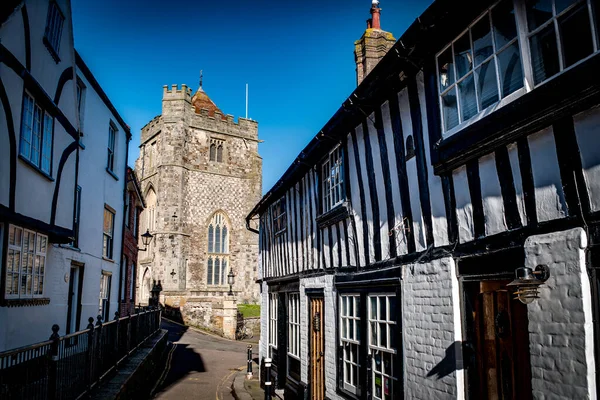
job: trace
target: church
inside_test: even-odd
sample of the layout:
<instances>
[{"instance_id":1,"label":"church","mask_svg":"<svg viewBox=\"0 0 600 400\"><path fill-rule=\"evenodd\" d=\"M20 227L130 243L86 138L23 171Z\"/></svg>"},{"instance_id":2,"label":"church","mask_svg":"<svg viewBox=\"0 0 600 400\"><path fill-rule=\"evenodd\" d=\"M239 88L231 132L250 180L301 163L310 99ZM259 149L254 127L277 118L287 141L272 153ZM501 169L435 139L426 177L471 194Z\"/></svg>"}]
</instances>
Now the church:
<instances>
[{"instance_id":1,"label":"church","mask_svg":"<svg viewBox=\"0 0 600 400\"><path fill-rule=\"evenodd\" d=\"M147 207L140 215L140 233L150 232L152 238L148 246L141 248L138 258L138 297L143 305L148 302L155 281L163 286L159 302L166 307L165 314L180 318L187 324L206 328L227 336L232 336L230 322L236 316L235 303L255 303L258 298L257 272L258 236L245 228L245 217L261 196L262 160L258 153L258 122L240 117L236 123L233 116L224 114L203 90L201 79L199 88L194 95L187 85L163 87L162 113L149 122L141 131L140 154L135 166ZM231 295L227 277L231 271L235 276Z\"/></svg>"}]
</instances>

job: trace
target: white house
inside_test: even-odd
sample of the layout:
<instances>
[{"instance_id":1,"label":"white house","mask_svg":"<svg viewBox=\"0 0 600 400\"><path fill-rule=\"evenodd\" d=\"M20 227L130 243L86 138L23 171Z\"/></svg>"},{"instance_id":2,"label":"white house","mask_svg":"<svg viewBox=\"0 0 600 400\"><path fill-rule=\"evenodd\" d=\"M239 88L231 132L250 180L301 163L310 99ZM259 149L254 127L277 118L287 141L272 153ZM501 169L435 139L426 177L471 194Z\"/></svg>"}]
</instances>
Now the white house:
<instances>
[{"instance_id":1,"label":"white house","mask_svg":"<svg viewBox=\"0 0 600 400\"><path fill-rule=\"evenodd\" d=\"M60 335L85 327L87 317L116 312L122 241L125 175L129 130L74 49L70 0L32 1L3 3L0 15L0 209L0 351L48 339L52 324L60 325Z\"/></svg>"}]
</instances>

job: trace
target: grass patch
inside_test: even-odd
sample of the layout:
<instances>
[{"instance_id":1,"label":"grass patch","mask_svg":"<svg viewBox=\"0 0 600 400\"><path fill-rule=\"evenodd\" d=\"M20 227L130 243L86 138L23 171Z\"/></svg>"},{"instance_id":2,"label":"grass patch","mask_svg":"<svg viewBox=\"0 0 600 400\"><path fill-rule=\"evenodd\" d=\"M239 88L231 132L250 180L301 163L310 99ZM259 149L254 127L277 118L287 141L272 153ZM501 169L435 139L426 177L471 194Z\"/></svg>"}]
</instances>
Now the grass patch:
<instances>
[{"instance_id":1,"label":"grass patch","mask_svg":"<svg viewBox=\"0 0 600 400\"><path fill-rule=\"evenodd\" d=\"M260 317L260 305L256 304L238 304L238 309L239 311L243 316L245 318Z\"/></svg>"}]
</instances>

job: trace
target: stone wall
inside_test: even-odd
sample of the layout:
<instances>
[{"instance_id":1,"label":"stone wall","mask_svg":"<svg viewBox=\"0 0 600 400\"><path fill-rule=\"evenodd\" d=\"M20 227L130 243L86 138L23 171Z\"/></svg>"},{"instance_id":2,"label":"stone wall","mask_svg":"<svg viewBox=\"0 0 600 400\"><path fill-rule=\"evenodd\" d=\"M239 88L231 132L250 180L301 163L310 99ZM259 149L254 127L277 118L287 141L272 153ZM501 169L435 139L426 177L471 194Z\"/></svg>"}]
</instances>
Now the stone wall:
<instances>
[{"instance_id":1,"label":"stone wall","mask_svg":"<svg viewBox=\"0 0 600 400\"><path fill-rule=\"evenodd\" d=\"M454 262L451 257L420 264L405 265L402 284L403 304L403 330L405 397L412 399L454 399L458 396L456 384L456 370L447 374L439 373L434 368L442 363L446 363L456 349L455 329L460 333L460 326L455 326L455 313L452 302L453 296L453 285L457 285L456 278L453 274Z\"/></svg>"},{"instance_id":2,"label":"stone wall","mask_svg":"<svg viewBox=\"0 0 600 400\"><path fill-rule=\"evenodd\" d=\"M534 268L542 263L550 268L550 278L540 289L540 298L528 305L528 311L533 398L573 399L596 398L595 365L593 345L593 328L590 285L585 262L585 249L587 245L587 238L582 228L576 228L571 230L530 237L525 242L526 267Z\"/></svg>"}]
</instances>

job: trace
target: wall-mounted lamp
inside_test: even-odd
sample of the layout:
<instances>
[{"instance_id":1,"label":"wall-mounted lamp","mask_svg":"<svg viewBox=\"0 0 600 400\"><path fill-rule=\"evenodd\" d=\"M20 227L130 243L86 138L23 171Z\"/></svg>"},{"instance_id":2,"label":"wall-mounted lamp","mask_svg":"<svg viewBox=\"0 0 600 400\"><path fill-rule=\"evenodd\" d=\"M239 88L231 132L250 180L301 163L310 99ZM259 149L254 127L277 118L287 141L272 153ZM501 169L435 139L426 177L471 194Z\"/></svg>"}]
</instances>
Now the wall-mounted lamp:
<instances>
[{"instance_id":1,"label":"wall-mounted lamp","mask_svg":"<svg viewBox=\"0 0 600 400\"><path fill-rule=\"evenodd\" d=\"M232 291L232 287L234 283L235 279L235 275L232 268L230 270L227 276L227 281L230 287L229 290L228 294L229 296L233 296L234 294Z\"/></svg>"},{"instance_id":2,"label":"wall-mounted lamp","mask_svg":"<svg viewBox=\"0 0 600 400\"><path fill-rule=\"evenodd\" d=\"M517 268L515 272L515 280L506 285L516 289L514 293L516 295L515 299L519 299L524 304L529 304L539 297L539 288L550 276L550 269L545 265L539 265L533 270L532 268L524 267Z\"/></svg>"},{"instance_id":3,"label":"wall-mounted lamp","mask_svg":"<svg viewBox=\"0 0 600 400\"><path fill-rule=\"evenodd\" d=\"M141 235L143 246L144 244L144 249L139 249L139 251L147 251L147 248L153 236L152 233L151 235L148 229L145 233Z\"/></svg>"}]
</instances>

